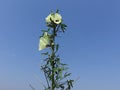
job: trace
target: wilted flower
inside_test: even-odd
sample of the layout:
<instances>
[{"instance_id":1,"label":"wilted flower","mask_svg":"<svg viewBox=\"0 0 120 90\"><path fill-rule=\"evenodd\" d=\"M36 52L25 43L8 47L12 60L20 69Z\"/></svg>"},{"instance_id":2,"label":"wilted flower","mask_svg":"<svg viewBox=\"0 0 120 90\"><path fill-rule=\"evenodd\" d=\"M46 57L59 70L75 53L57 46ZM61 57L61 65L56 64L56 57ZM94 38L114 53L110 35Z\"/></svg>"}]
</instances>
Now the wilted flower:
<instances>
[{"instance_id":1,"label":"wilted flower","mask_svg":"<svg viewBox=\"0 0 120 90\"><path fill-rule=\"evenodd\" d=\"M50 38L47 32L44 32L44 34L41 38L40 36L39 46L39 50L42 50L46 48L47 46L47 44L48 46L50 42Z\"/></svg>"},{"instance_id":2,"label":"wilted flower","mask_svg":"<svg viewBox=\"0 0 120 90\"><path fill-rule=\"evenodd\" d=\"M53 13L49 14L46 18L46 21L49 25L52 21L56 24L60 24L62 21L62 16L58 13Z\"/></svg>"}]
</instances>

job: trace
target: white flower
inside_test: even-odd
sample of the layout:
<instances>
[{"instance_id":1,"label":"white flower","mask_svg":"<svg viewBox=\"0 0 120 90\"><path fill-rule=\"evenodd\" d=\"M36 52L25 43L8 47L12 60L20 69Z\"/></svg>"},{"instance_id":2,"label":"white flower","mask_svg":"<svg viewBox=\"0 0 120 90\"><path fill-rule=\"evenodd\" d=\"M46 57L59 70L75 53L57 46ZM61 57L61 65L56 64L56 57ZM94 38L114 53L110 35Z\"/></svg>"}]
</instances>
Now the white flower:
<instances>
[{"instance_id":1,"label":"white flower","mask_svg":"<svg viewBox=\"0 0 120 90\"><path fill-rule=\"evenodd\" d=\"M49 36L47 32L44 32L44 35L40 38L39 45L39 50L42 50L48 47L46 46L49 45L50 41L50 40Z\"/></svg>"},{"instance_id":2,"label":"white flower","mask_svg":"<svg viewBox=\"0 0 120 90\"><path fill-rule=\"evenodd\" d=\"M52 17L52 15L50 14L45 18L47 23L51 23ZM51 21L50 19L51 17Z\"/></svg>"},{"instance_id":3,"label":"white flower","mask_svg":"<svg viewBox=\"0 0 120 90\"><path fill-rule=\"evenodd\" d=\"M50 14L46 17L46 21L49 25L51 23L51 19L54 23L59 24L62 22L62 16L60 14L56 13L54 13L56 14L52 13Z\"/></svg>"}]
</instances>

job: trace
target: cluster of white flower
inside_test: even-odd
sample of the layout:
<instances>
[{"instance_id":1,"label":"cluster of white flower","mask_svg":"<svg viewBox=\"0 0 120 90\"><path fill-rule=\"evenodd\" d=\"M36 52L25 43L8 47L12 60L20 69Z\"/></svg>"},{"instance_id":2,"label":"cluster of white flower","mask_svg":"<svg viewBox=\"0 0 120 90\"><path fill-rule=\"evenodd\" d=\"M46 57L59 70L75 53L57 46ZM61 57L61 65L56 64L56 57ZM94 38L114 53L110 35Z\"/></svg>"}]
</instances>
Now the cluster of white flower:
<instances>
[{"instance_id":1,"label":"cluster of white flower","mask_svg":"<svg viewBox=\"0 0 120 90\"><path fill-rule=\"evenodd\" d=\"M58 13L52 13L48 15L45 19L47 24L51 24L53 22L56 24L60 24L62 21L62 16ZM39 46L39 50L43 50L44 49L48 46L50 42L50 38L48 32L44 32L44 34L41 38L40 36Z\"/></svg>"}]
</instances>

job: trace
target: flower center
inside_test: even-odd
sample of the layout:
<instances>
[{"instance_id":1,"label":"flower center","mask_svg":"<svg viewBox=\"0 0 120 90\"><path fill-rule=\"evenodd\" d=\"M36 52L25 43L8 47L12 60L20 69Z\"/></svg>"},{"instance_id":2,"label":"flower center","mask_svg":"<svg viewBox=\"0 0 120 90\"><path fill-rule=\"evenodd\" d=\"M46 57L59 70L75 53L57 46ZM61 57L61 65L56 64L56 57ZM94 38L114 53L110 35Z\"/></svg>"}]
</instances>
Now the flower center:
<instances>
[{"instance_id":1,"label":"flower center","mask_svg":"<svg viewBox=\"0 0 120 90\"><path fill-rule=\"evenodd\" d=\"M59 22L59 20L55 20L55 22Z\"/></svg>"}]
</instances>

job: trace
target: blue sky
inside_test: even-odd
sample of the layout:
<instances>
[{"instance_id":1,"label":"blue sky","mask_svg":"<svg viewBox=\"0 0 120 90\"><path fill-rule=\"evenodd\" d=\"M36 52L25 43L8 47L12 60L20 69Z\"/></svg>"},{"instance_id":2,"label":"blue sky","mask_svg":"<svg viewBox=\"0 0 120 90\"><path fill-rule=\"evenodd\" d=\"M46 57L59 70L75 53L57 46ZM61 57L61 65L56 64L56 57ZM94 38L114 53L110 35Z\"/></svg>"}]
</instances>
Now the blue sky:
<instances>
[{"instance_id":1,"label":"blue sky","mask_svg":"<svg viewBox=\"0 0 120 90\"><path fill-rule=\"evenodd\" d=\"M59 9L61 14L63 17L64 21L68 26L67 30L65 34L61 34L61 38L57 38L60 44L60 53L59 53L61 57L63 62L68 64L70 68L69 72L72 72L72 78L75 79L79 76L81 77L74 86L73 90L120 90L120 31L120 0L0 0L0 90L31 90L28 84L32 84L38 90L43 90L42 85L40 84L38 79L41 79L44 83L44 78L40 70L40 65L42 57L38 49L39 38L42 29L46 29L45 22L45 18L49 13L50 11L54 10Z\"/></svg>"}]
</instances>

